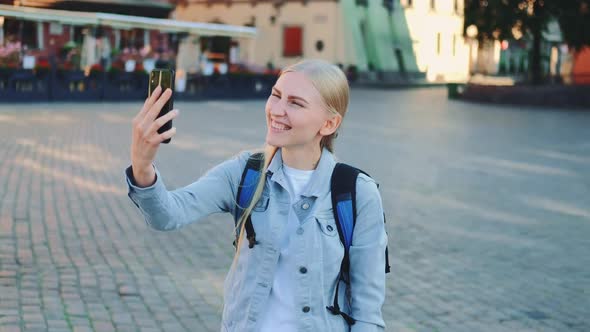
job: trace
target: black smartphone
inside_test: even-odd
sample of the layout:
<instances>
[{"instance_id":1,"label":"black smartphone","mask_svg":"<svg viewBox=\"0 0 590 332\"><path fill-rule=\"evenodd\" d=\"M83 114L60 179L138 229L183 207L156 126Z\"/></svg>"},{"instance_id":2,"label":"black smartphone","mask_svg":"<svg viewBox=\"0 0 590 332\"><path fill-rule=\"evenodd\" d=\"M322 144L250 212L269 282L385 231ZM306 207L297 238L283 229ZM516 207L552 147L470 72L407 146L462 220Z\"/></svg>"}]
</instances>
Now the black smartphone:
<instances>
[{"instance_id":1,"label":"black smartphone","mask_svg":"<svg viewBox=\"0 0 590 332\"><path fill-rule=\"evenodd\" d=\"M161 110L158 116L158 118L164 115L169 112L173 109L173 97L174 93L175 71L171 69L159 69L157 68L152 70L149 76L149 83L148 96L150 96L157 87L161 85L162 92L169 88L172 90L173 94ZM158 129L158 133L160 134L172 128L172 119ZM172 140L169 138L161 143L168 143Z\"/></svg>"}]
</instances>

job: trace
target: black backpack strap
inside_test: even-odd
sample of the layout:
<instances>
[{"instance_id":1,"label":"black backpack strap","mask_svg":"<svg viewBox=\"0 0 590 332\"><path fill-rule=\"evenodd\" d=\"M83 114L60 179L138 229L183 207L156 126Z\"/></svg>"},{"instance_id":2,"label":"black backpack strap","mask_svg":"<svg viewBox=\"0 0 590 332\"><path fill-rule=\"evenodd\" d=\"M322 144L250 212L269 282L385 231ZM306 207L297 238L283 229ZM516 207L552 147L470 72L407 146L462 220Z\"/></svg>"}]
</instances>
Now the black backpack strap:
<instances>
[{"instance_id":1,"label":"black backpack strap","mask_svg":"<svg viewBox=\"0 0 590 332\"><path fill-rule=\"evenodd\" d=\"M343 243L345 250L345 255L342 264L342 269L345 274L349 272L348 252L352 239L353 231L356 221L356 181L360 170L349 165L341 163L337 163L333 171L331 179L331 195L333 212L341 242Z\"/></svg>"},{"instance_id":2,"label":"black backpack strap","mask_svg":"<svg viewBox=\"0 0 590 332\"><path fill-rule=\"evenodd\" d=\"M250 156L244 169L242 175L239 187L238 186L237 198L238 206L236 210L235 220L237 227L237 223L244 211L249 205L252 199L259 179L261 174L260 169L262 166L264 154L262 153L255 153ZM249 248L253 248L256 243L256 236L250 215L248 215L245 225L246 235L249 242ZM239 237L239 229L236 232L236 239L233 246L237 246L237 241Z\"/></svg>"},{"instance_id":3,"label":"black backpack strap","mask_svg":"<svg viewBox=\"0 0 590 332\"><path fill-rule=\"evenodd\" d=\"M356 218L357 214L356 207L356 183L358 175L362 173L369 177L367 173L359 169L343 163L337 163L332 174L331 183L331 192L333 212L340 238L345 250L336 287L333 305L326 308L334 315L341 315L349 325L355 325L355 319L340 310L338 299L340 281L350 284L350 276L349 278L350 266L349 249L352 243L353 232L356 224ZM390 268L388 254L388 249L386 246L385 255L385 273L390 273ZM384 223L385 221L385 212L384 214Z\"/></svg>"},{"instance_id":4,"label":"black backpack strap","mask_svg":"<svg viewBox=\"0 0 590 332\"><path fill-rule=\"evenodd\" d=\"M337 282L333 305L326 308L334 315L341 315L349 325L355 325L355 319L341 311L338 302L339 287L342 280L349 285L349 273L350 269L349 250L352 240L353 232L356 221L356 181L359 173L364 172L347 164L337 163L333 171L331 179L331 188L332 208L339 236L345 250L340 270L339 278Z\"/></svg>"},{"instance_id":5,"label":"black backpack strap","mask_svg":"<svg viewBox=\"0 0 590 332\"><path fill-rule=\"evenodd\" d=\"M386 274L390 273L391 268L390 266L388 250L388 246L386 246L385 253L385 272ZM385 214L384 212L384 223L386 223L386 219Z\"/></svg>"}]
</instances>

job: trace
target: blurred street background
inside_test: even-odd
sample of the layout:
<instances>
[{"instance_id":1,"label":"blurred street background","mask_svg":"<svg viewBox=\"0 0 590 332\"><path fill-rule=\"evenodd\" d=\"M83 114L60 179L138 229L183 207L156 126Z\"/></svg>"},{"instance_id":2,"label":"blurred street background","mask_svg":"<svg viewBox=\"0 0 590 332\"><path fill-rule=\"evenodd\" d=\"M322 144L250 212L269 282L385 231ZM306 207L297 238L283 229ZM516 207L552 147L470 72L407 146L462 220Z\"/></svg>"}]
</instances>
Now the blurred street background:
<instances>
[{"instance_id":1,"label":"blurred street background","mask_svg":"<svg viewBox=\"0 0 590 332\"><path fill-rule=\"evenodd\" d=\"M154 68L176 69L175 107L180 109L177 136L159 152L157 163L169 190L189 184L213 166L243 150L261 147L265 138L264 103L282 67L305 58L321 58L341 66L352 86L351 105L335 147L337 157L370 173L379 183L387 216L392 273L387 277L387 297L383 311L389 332L446 331L590 331L590 46L590 0L339 0L252 0L106 1L0 0L0 281L0 331L218 331L220 327L223 281L232 259L233 222L229 216L213 216L173 233L151 231L128 196L123 170L130 164L131 121L147 95L148 73Z\"/></svg>"}]
</instances>

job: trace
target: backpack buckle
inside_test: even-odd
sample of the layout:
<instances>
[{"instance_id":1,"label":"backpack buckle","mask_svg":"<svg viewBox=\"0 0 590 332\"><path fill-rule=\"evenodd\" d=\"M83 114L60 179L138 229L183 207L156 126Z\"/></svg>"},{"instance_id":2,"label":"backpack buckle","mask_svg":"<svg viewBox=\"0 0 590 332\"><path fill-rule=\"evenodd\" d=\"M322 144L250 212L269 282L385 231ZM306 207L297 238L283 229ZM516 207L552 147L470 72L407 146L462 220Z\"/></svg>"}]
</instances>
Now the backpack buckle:
<instances>
[{"instance_id":1,"label":"backpack buckle","mask_svg":"<svg viewBox=\"0 0 590 332\"><path fill-rule=\"evenodd\" d=\"M247 237L249 243L248 245L251 250L257 243L258 245L258 241L256 241L256 235L254 232L252 235L248 236Z\"/></svg>"}]
</instances>

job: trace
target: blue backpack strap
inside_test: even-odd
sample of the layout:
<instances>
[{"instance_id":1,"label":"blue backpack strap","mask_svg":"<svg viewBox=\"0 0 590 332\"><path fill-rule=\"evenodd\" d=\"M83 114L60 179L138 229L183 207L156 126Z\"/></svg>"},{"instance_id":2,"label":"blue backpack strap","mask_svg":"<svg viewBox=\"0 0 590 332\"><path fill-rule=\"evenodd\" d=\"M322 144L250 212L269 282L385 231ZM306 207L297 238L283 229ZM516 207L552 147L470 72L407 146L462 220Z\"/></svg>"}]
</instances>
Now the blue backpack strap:
<instances>
[{"instance_id":1,"label":"blue backpack strap","mask_svg":"<svg viewBox=\"0 0 590 332\"><path fill-rule=\"evenodd\" d=\"M331 191L333 211L340 237L345 249L345 259L352 243L353 232L356 220L356 180L360 170L349 165L341 163L337 163L333 171L331 179ZM344 272L348 272L348 262L343 262Z\"/></svg>"},{"instance_id":2,"label":"blue backpack strap","mask_svg":"<svg viewBox=\"0 0 590 332\"><path fill-rule=\"evenodd\" d=\"M261 174L260 169L264 160L264 153L255 153L250 156L244 169L242 175L239 187L238 186L237 198L238 206L236 210L235 221L237 227L237 222L240 218L245 210L249 205L252 199L259 179ZM256 243L256 236L251 219L249 215L245 224L246 235L249 242L249 248L253 248ZM237 230L236 239L233 246L237 246L237 240L239 237L239 230Z\"/></svg>"}]
</instances>

